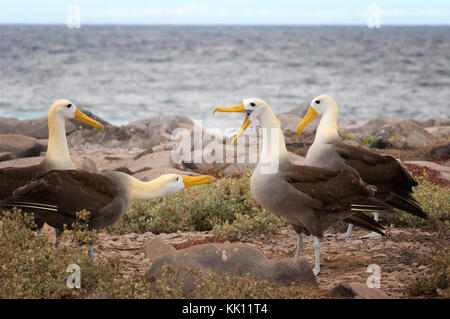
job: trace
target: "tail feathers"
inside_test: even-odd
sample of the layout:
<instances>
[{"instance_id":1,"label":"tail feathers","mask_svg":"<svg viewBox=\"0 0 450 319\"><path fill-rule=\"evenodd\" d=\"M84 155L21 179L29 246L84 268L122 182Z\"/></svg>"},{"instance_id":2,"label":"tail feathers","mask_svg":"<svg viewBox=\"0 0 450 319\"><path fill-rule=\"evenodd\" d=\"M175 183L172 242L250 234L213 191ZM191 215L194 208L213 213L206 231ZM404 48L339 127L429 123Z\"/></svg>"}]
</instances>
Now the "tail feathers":
<instances>
[{"instance_id":1,"label":"tail feathers","mask_svg":"<svg viewBox=\"0 0 450 319\"><path fill-rule=\"evenodd\" d=\"M411 196L411 194L404 194L403 196L399 194L391 192L386 201L389 204L396 208L406 212L422 218L427 219L428 217L426 213L422 209L416 199Z\"/></svg>"},{"instance_id":2,"label":"tail feathers","mask_svg":"<svg viewBox=\"0 0 450 319\"><path fill-rule=\"evenodd\" d=\"M392 206L387 203L386 203L375 198L369 198L363 198L362 200L358 200L351 203L350 209L351 211L360 212L394 212Z\"/></svg>"},{"instance_id":3,"label":"tail feathers","mask_svg":"<svg viewBox=\"0 0 450 319\"><path fill-rule=\"evenodd\" d=\"M384 236L386 236L382 229L384 229L382 225L381 225L376 221L372 218L368 216L363 213L357 213L353 215L344 219L344 221L370 230L378 233Z\"/></svg>"},{"instance_id":4,"label":"tail feathers","mask_svg":"<svg viewBox=\"0 0 450 319\"><path fill-rule=\"evenodd\" d=\"M58 207L55 205L45 203L41 203L36 201L28 200L17 199L13 198L15 199L8 199L1 201L0 202L0 207L7 208L12 208L17 207L15 208L32 209L37 209L43 211L54 212L58 212Z\"/></svg>"}]
</instances>

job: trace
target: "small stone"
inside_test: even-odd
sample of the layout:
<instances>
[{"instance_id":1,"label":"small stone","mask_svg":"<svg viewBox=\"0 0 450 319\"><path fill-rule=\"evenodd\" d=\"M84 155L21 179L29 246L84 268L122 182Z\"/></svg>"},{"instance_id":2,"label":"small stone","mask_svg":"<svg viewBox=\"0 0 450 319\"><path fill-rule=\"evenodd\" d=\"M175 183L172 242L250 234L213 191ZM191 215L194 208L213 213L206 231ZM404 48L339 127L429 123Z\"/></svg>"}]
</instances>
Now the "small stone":
<instances>
[{"instance_id":1,"label":"small stone","mask_svg":"<svg viewBox=\"0 0 450 319\"><path fill-rule=\"evenodd\" d=\"M367 285L362 284L358 283L341 283L328 292L328 296L335 298L363 299L386 299L390 297L384 293L381 289L373 288L368 288Z\"/></svg>"},{"instance_id":2,"label":"small stone","mask_svg":"<svg viewBox=\"0 0 450 319\"><path fill-rule=\"evenodd\" d=\"M428 269L428 267L424 265L422 265L417 268L420 270L424 270Z\"/></svg>"},{"instance_id":3,"label":"small stone","mask_svg":"<svg viewBox=\"0 0 450 319\"><path fill-rule=\"evenodd\" d=\"M7 161L13 159L14 157L13 153L9 152L0 152L0 161Z\"/></svg>"},{"instance_id":4,"label":"small stone","mask_svg":"<svg viewBox=\"0 0 450 319\"><path fill-rule=\"evenodd\" d=\"M145 256L151 260L154 260L160 257L171 253L176 252L176 249L171 245L165 242L161 239L157 237L154 238L146 242L143 246Z\"/></svg>"}]
</instances>

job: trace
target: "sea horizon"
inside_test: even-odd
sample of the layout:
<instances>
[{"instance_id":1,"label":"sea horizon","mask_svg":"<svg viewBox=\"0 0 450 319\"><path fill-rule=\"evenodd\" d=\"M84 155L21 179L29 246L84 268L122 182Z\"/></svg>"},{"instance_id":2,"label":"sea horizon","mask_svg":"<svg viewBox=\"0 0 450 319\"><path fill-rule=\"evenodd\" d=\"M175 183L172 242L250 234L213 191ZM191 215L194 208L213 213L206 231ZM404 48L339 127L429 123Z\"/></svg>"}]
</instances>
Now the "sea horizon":
<instances>
[{"instance_id":1,"label":"sea horizon","mask_svg":"<svg viewBox=\"0 0 450 319\"><path fill-rule=\"evenodd\" d=\"M264 99L278 114L308 104L316 95L327 94L335 98L340 108L340 119L355 119L359 124L382 115L403 119L416 119L446 117L450 116L450 72L448 68L450 60L450 25L409 26L405 25L388 25L376 30L358 25L173 25L121 24L82 24L80 29L70 29L60 24L0 24L0 68L3 72L0 76L0 116L24 119L44 116L55 99L65 98L118 126L140 119L159 115L180 114L205 123L206 127L228 128L240 125L241 117L211 116L212 107L239 104L244 98L257 97Z\"/></svg>"}]
</instances>

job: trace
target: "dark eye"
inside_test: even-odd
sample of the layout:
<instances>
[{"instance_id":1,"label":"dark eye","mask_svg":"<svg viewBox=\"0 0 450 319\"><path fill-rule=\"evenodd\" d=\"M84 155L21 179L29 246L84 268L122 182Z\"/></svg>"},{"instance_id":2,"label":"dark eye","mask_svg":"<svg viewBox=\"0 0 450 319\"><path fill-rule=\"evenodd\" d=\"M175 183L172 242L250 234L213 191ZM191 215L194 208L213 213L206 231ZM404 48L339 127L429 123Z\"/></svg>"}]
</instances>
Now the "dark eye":
<instances>
[{"instance_id":1,"label":"dark eye","mask_svg":"<svg viewBox=\"0 0 450 319\"><path fill-rule=\"evenodd\" d=\"M315 102L316 104L320 104L320 100L316 100Z\"/></svg>"},{"instance_id":2,"label":"dark eye","mask_svg":"<svg viewBox=\"0 0 450 319\"><path fill-rule=\"evenodd\" d=\"M179 177L178 178L177 176L176 181L179 181Z\"/></svg>"},{"instance_id":3,"label":"dark eye","mask_svg":"<svg viewBox=\"0 0 450 319\"><path fill-rule=\"evenodd\" d=\"M71 104L69 104L68 103L67 108L69 108L73 105Z\"/></svg>"},{"instance_id":4,"label":"dark eye","mask_svg":"<svg viewBox=\"0 0 450 319\"><path fill-rule=\"evenodd\" d=\"M257 105L253 102L252 102L249 104L253 107L255 107Z\"/></svg>"}]
</instances>

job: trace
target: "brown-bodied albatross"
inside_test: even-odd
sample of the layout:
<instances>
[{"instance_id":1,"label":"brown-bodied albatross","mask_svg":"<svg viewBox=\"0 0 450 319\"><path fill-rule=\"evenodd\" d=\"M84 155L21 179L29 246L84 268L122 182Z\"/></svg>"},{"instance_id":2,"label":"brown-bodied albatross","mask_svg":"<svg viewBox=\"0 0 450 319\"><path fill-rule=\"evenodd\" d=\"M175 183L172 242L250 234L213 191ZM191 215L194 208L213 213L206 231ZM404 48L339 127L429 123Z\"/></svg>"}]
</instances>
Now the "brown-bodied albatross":
<instances>
[{"instance_id":1,"label":"brown-bodied albatross","mask_svg":"<svg viewBox=\"0 0 450 319\"><path fill-rule=\"evenodd\" d=\"M399 161L392 157L378 154L361 147L353 146L343 143L338 133L337 119L338 115L338 106L332 98L326 95L321 95L312 100L308 111L296 129L297 134L301 133L304 128L318 115L322 115L313 144L309 149L305 161L305 165L347 170L357 174L367 183L374 186L378 189L377 198L398 209L423 218L428 217L412 194L412 187L418 185L416 181ZM351 236L352 224L350 224L347 232L346 237ZM363 238L375 237L379 234L371 233ZM374 211L375 219L378 220L378 213Z\"/></svg>"},{"instance_id":2,"label":"brown-bodied albatross","mask_svg":"<svg viewBox=\"0 0 450 319\"><path fill-rule=\"evenodd\" d=\"M261 99L253 98L244 100L242 104L232 107L216 107L213 112L237 112L248 113L240 131L233 141L233 144L250 124L257 119L263 130L263 143L259 162L252 175L250 185L252 194L257 202L264 208L284 218L293 225L295 230L298 234L298 243L296 257L299 256L303 242L302 233L314 236L315 264L313 271L316 275L320 272L320 246L318 237L322 237L324 230L339 221L344 220L377 232L382 233L382 227L375 221L362 212L370 210L390 211L391 207L375 198L376 188L368 185L359 178L349 171L299 165L292 163L288 155L285 144L284 137L280 128L280 123L269 106Z\"/></svg>"},{"instance_id":3,"label":"brown-bodied albatross","mask_svg":"<svg viewBox=\"0 0 450 319\"><path fill-rule=\"evenodd\" d=\"M114 172L99 174L74 170L55 170L43 174L22 187L15 190L13 195L0 202L0 207L16 207L28 212L32 212L40 220L59 230L70 229L77 220L77 212L84 210L90 211L90 217L86 224L90 230L98 230L113 224L123 217L131 201L140 200L150 200L172 194L188 187L211 183L213 178L207 175L199 176L183 176L175 174L166 174L148 182L143 182L131 176L121 172ZM93 246L90 242L88 253L93 260Z\"/></svg>"},{"instance_id":4,"label":"brown-bodied albatross","mask_svg":"<svg viewBox=\"0 0 450 319\"><path fill-rule=\"evenodd\" d=\"M76 169L70 157L66 136L65 123L66 120L74 119L81 122L89 125L101 131L103 130L103 125L97 121L90 118L86 115L70 101L63 99L55 102L48 111L48 121L49 135L47 151L43 160L40 164L26 167L11 167L0 169L0 200L1 200L13 195L14 190L24 185L38 175L51 170L59 170ZM37 229L39 234L44 223L40 220L36 218Z\"/></svg>"}]
</instances>

